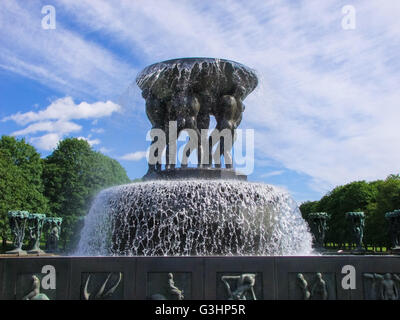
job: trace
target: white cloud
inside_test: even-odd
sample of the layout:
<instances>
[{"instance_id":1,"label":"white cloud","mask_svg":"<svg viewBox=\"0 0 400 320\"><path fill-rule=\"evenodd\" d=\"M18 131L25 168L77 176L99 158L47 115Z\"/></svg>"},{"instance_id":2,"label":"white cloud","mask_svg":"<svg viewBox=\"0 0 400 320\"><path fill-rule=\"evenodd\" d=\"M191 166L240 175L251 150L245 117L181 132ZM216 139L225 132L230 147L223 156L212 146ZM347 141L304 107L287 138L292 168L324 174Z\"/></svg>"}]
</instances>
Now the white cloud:
<instances>
[{"instance_id":1,"label":"white cloud","mask_svg":"<svg viewBox=\"0 0 400 320\"><path fill-rule=\"evenodd\" d=\"M102 128L94 128L90 130L92 131L91 132L99 134L103 133L106 131Z\"/></svg>"},{"instance_id":2,"label":"white cloud","mask_svg":"<svg viewBox=\"0 0 400 320\"><path fill-rule=\"evenodd\" d=\"M63 97L65 98L58 99L53 102L44 110L36 112L17 113L3 119L2 121L12 120L21 125L24 125L32 122L48 120L60 120L64 121L80 119L87 119L100 118L109 116L115 112L119 112L122 108L118 105L110 101L104 102L96 102L91 104L86 102L82 102L76 105L71 97Z\"/></svg>"},{"instance_id":3,"label":"white cloud","mask_svg":"<svg viewBox=\"0 0 400 320\"><path fill-rule=\"evenodd\" d=\"M147 154L147 152L145 151L136 151L138 152L131 153L124 155L119 158L120 160L133 161L138 161L142 159L146 158Z\"/></svg>"},{"instance_id":4,"label":"white cloud","mask_svg":"<svg viewBox=\"0 0 400 320\"><path fill-rule=\"evenodd\" d=\"M92 146L100 144L102 142L98 139L91 139L88 137L77 137L77 139L79 139L84 140L88 142L90 146Z\"/></svg>"},{"instance_id":5,"label":"white cloud","mask_svg":"<svg viewBox=\"0 0 400 320\"><path fill-rule=\"evenodd\" d=\"M273 171L265 173L260 176L261 178L265 178L275 176L281 175L286 171L282 170L275 170L277 171Z\"/></svg>"},{"instance_id":6,"label":"white cloud","mask_svg":"<svg viewBox=\"0 0 400 320\"><path fill-rule=\"evenodd\" d=\"M120 59L108 50L97 44L87 40L82 35L66 29L59 14L57 17L56 30L42 30L41 25L42 14L40 14L42 6L40 2L19 2L11 0L2 0L0 14L0 67L38 81L63 93L100 99L117 97L122 93L122 89L131 83L136 72L134 68ZM55 4L57 12L60 7Z\"/></svg>"},{"instance_id":7,"label":"white cloud","mask_svg":"<svg viewBox=\"0 0 400 320\"><path fill-rule=\"evenodd\" d=\"M34 137L30 139L30 142L34 144L37 147L42 150L50 151L54 149L57 145L60 140L61 140L62 136L56 133L51 133L38 137Z\"/></svg>"},{"instance_id":8,"label":"white cloud","mask_svg":"<svg viewBox=\"0 0 400 320\"><path fill-rule=\"evenodd\" d=\"M112 150L112 149L104 147L101 147L99 150L101 153L106 154L110 153Z\"/></svg>"},{"instance_id":9,"label":"white cloud","mask_svg":"<svg viewBox=\"0 0 400 320\"><path fill-rule=\"evenodd\" d=\"M34 123L30 125L24 129L17 131L13 132L12 135L17 136L22 136L39 132L57 132L61 134L67 134L73 132L77 132L81 130L82 126L72 122L68 121L59 120L57 121L41 121Z\"/></svg>"},{"instance_id":10,"label":"white cloud","mask_svg":"<svg viewBox=\"0 0 400 320\"><path fill-rule=\"evenodd\" d=\"M49 133L39 137L33 137L29 139L31 143L32 143L37 147L42 150L50 151L54 149L57 145L60 140L62 140L63 136L62 134L58 133ZM77 137L77 139L85 140L86 141L92 146L100 144L102 142L98 139L91 139L84 137Z\"/></svg>"},{"instance_id":11,"label":"white cloud","mask_svg":"<svg viewBox=\"0 0 400 320\"><path fill-rule=\"evenodd\" d=\"M65 97L54 101L44 109L36 112L17 113L2 119L2 121L13 121L20 125L29 125L23 129L13 132L12 135L19 136L32 135L41 132L46 132L47 134L37 137L31 137L30 140L34 145L40 149L48 151L53 149L62 138L71 133L82 131L82 126L69 120L79 121L80 120L95 119L108 117L121 110L120 106L110 101L104 102L98 102L92 103L82 102L76 105L71 97ZM97 145L102 142L98 139L92 139L91 133L87 138L83 137L78 137L87 141L91 145ZM105 131L100 128L96 128L91 130L97 134Z\"/></svg>"}]
</instances>

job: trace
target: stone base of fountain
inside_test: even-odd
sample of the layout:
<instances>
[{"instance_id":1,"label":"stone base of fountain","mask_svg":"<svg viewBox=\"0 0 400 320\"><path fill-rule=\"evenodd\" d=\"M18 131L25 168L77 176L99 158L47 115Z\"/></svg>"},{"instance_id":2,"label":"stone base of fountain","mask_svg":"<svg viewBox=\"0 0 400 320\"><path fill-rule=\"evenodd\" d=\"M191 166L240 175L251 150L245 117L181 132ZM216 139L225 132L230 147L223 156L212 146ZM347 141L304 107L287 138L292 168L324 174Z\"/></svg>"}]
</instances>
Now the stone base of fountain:
<instances>
[{"instance_id":1,"label":"stone base of fountain","mask_svg":"<svg viewBox=\"0 0 400 320\"><path fill-rule=\"evenodd\" d=\"M363 300L400 299L393 291L385 291L382 281L389 287L399 288L400 258L393 256L345 256L274 257L131 257L56 257L0 258L0 300L42 299L57 300L141 300L149 299L184 300L234 300L238 299L255 300Z\"/></svg>"},{"instance_id":2,"label":"stone base of fountain","mask_svg":"<svg viewBox=\"0 0 400 320\"><path fill-rule=\"evenodd\" d=\"M390 250L391 253L393 254L400 255L400 247L398 246L394 247L393 246Z\"/></svg>"},{"instance_id":3,"label":"stone base of fountain","mask_svg":"<svg viewBox=\"0 0 400 320\"><path fill-rule=\"evenodd\" d=\"M247 181L247 176L242 174L234 169L218 168L192 168L188 167L184 168L180 168L168 169L160 171L156 171L146 174L143 178L144 181L157 180L174 180L191 179L216 180L220 179L225 180L234 180Z\"/></svg>"},{"instance_id":4,"label":"stone base of fountain","mask_svg":"<svg viewBox=\"0 0 400 320\"><path fill-rule=\"evenodd\" d=\"M11 250L6 252L6 254L20 256L26 256L27 254L27 252L26 251L19 248L17 249Z\"/></svg>"}]
</instances>

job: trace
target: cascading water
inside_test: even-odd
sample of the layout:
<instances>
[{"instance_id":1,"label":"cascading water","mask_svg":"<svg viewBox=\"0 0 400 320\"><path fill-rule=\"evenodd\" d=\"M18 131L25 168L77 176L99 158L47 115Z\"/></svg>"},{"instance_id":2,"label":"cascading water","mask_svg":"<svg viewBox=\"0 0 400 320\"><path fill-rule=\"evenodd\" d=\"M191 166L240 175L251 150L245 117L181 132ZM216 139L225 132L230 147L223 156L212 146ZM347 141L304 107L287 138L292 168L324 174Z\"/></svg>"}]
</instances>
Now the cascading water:
<instances>
[{"instance_id":1,"label":"cascading water","mask_svg":"<svg viewBox=\"0 0 400 320\"><path fill-rule=\"evenodd\" d=\"M124 185L104 190L97 196L90 211L87 215L76 255L134 255L155 256L218 255L307 255L312 253L312 238L296 204L289 195L269 185L239 181L207 180L183 180L181 181L156 181Z\"/></svg>"}]
</instances>

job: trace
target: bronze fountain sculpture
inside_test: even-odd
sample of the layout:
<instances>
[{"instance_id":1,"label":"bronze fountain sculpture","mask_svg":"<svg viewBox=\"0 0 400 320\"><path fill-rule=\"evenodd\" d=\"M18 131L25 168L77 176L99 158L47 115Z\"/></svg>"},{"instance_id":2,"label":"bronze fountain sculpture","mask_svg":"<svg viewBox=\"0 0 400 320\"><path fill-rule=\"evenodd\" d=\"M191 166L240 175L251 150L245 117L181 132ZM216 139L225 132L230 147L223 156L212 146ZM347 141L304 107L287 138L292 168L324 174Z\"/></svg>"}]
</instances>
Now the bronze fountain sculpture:
<instances>
[{"instance_id":1,"label":"bronze fountain sculpture","mask_svg":"<svg viewBox=\"0 0 400 320\"><path fill-rule=\"evenodd\" d=\"M146 101L146 113L152 124L152 129L162 129L166 134L166 170L175 169L175 163L170 157L176 158L176 152L170 152L171 145L175 143L180 133L184 130L194 130L197 136L198 168L212 167L212 147L219 142L219 155L228 155L225 161L227 169L232 169L232 160L229 156L232 145L220 137L217 142L212 139L213 134L209 137L208 150L203 149L201 131L209 129L211 115L215 117L217 124L215 130L222 131L226 129L233 136L242 119L244 108L243 100L257 87L258 80L254 71L236 62L222 59L204 58L187 58L170 60L154 64L144 69L137 77L137 84L142 90L143 97ZM154 177L154 173L161 173L161 165L160 161L162 150L156 150L157 163L151 164L145 178ZM174 139L170 139L170 121L176 121L177 131ZM193 150L188 149L182 162L182 169L187 167L186 160ZM218 159L214 157L216 168L221 168ZM209 157L202 157L206 150ZM153 139L152 144L157 141Z\"/></svg>"}]
</instances>

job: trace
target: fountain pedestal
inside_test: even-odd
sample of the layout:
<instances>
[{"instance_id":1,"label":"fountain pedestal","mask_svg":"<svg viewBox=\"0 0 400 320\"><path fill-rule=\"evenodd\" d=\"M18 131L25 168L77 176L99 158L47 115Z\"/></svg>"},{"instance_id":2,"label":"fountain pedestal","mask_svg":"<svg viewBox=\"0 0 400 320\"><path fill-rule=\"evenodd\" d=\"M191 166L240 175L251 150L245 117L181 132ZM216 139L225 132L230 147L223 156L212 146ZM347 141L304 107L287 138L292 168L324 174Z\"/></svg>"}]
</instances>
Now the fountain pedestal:
<instances>
[{"instance_id":1,"label":"fountain pedestal","mask_svg":"<svg viewBox=\"0 0 400 320\"><path fill-rule=\"evenodd\" d=\"M220 179L225 180L234 180L247 181L247 176L242 174L232 169L218 168L175 168L173 169L168 169L160 171L156 171L146 174L143 178L144 181L157 180L170 180L193 179L216 180Z\"/></svg>"}]
</instances>

